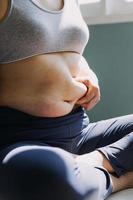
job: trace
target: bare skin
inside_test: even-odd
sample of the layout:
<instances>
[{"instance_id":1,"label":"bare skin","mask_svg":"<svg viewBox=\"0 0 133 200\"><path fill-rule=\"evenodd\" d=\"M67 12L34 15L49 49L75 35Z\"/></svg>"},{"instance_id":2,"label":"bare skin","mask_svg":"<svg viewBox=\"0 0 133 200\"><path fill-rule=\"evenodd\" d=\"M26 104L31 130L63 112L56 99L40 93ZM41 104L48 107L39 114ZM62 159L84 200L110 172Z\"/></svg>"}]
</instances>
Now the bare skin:
<instances>
[{"instance_id":1,"label":"bare skin","mask_svg":"<svg viewBox=\"0 0 133 200\"><path fill-rule=\"evenodd\" d=\"M0 92L1 95L0 100L0 105L14 108L20 110L29 114L37 116L56 117L65 115L72 111L73 108L80 105L84 106L88 110L95 106L100 99L100 93L98 84L94 81L90 82L89 81L88 77L82 79L87 73L90 77L94 76L87 63L83 57L79 54L74 52L60 52L36 56L31 58L15 62L8 64L1 65L0 70L0 81L1 85ZM43 1L35 1L46 6L48 10L53 1ZM63 8L63 2L59 1L54 1L56 4L60 2L60 3L57 7ZM8 0L2 1L3 5L7 5ZM83 102L78 102L78 100L84 96ZM56 6L50 8L55 10ZM80 77L80 80L76 79ZM3 6L4 9L6 6Z\"/></svg>"},{"instance_id":2,"label":"bare skin","mask_svg":"<svg viewBox=\"0 0 133 200\"><path fill-rule=\"evenodd\" d=\"M5 18L8 8L8 1L6 0L7 1L1 0L0 5L0 21L1 21Z\"/></svg>"},{"instance_id":3,"label":"bare skin","mask_svg":"<svg viewBox=\"0 0 133 200\"><path fill-rule=\"evenodd\" d=\"M0 106L8 106L25 112L32 115L37 116L42 116L53 117L62 116L69 113L75 107L80 105L89 110L93 108L100 100L100 91L97 78L93 71L89 67L87 63L83 57L79 54L72 52L60 52L56 53L41 55L8 64L0 65ZM114 192L131 187L133 187L133 172L130 172L119 178L116 178L111 175L113 186ZM59 0L38 0L34 0L38 3L48 9L51 10L57 11L63 8L63 1ZM97 163L105 167L111 174L114 170L106 158L99 152L95 151L89 155L90 159L96 157ZM8 8L8 0L0 0L0 21L4 19L6 16ZM47 110L45 109L47 106Z\"/></svg>"}]
</instances>

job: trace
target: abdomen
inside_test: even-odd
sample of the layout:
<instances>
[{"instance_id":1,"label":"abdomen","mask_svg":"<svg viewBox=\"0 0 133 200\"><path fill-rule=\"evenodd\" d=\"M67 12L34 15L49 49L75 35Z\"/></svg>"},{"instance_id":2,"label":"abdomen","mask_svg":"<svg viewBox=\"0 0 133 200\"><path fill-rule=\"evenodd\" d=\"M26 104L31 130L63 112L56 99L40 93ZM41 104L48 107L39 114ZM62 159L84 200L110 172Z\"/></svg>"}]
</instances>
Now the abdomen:
<instances>
[{"instance_id":1,"label":"abdomen","mask_svg":"<svg viewBox=\"0 0 133 200\"><path fill-rule=\"evenodd\" d=\"M28 113L39 116L46 115L48 116L48 111L48 107L47 103L51 101L51 106L49 103L50 114L52 110L52 105L56 112L56 117L59 111L60 117L62 111L62 115L69 113L73 108L77 100L83 96L86 92L86 87L81 83L76 82L74 79L78 74L80 70L80 66L78 65L80 58L78 54L70 52L64 52L62 53L58 53L41 55L17 62L9 64L5 64L1 66L1 74L2 90L6 95L6 99L8 106L13 107ZM41 112L42 110L47 112Z\"/></svg>"}]
</instances>

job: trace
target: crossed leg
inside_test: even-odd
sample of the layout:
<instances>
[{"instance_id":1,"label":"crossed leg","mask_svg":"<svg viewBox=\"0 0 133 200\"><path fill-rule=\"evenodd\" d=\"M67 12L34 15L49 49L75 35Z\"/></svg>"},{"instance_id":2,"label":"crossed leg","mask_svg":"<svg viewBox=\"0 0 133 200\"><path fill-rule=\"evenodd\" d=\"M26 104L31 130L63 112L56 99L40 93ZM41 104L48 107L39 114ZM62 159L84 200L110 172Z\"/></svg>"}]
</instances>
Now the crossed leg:
<instances>
[{"instance_id":1,"label":"crossed leg","mask_svg":"<svg viewBox=\"0 0 133 200\"><path fill-rule=\"evenodd\" d=\"M74 200L82 200L86 197L90 200L96 199L98 200L102 200L108 196L112 191L111 183L110 182L110 178L106 170L91 166L88 165L87 162L83 162L74 155L66 151L59 148L49 147L37 144L20 144L12 146L4 152L5 156L4 154L0 168L0 194L3 200L39 200L44 199L51 200L55 199ZM2 166L5 170L1 169Z\"/></svg>"},{"instance_id":2,"label":"crossed leg","mask_svg":"<svg viewBox=\"0 0 133 200\"><path fill-rule=\"evenodd\" d=\"M113 192L116 192L124 189L131 188L133 187L133 160L132 156L133 150L133 133L130 133L130 134L126 136L120 140L106 147L102 148L101 149L98 153L101 158L102 159L103 167L105 167L111 175L111 177L113 185Z\"/></svg>"},{"instance_id":3,"label":"crossed leg","mask_svg":"<svg viewBox=\"0 0 133 200\"><path fill-rule=\"evenodd\" d=\"M15 197L20 196L14 200L20 199L31 200L46 198L50 200L54 198L59 199L76 199L82 200L88 191L89 200L95 199L100 200L104 199L112 192L111 183L112 180L113 192L132 186L132 172L128 172L133 170L133 160L131 152L133 152L133 116L129 116L112 120L112 122L107 125L105 121L104 124L100 122L97 128L95 123L95 129L93 126L93 132L91 126L91 139L89 140L89 135L86 136L84 145L79 153L85 155L74 155L58 148L41 146L42 145L27 145L23 144L17 147L12 147L5 155L2 161L2 166L7 166L11 171L11 175L9 172L9 177L6 176L6 182L5 177L0 179L1 184L5 183L5 191L4 194L9 194L9 190L6 186L8 183L13 181L12 188L15 184L15 189L10 190L12 195L4 199L14 199L14 195L11 191L15 191ZM118 177L111 175L110 174L115 172ZM13 180L15 176L14 173L17 174L15 182ZM18 187L18 194L16 195L16 187ZM91 143L96 145L91 148ZM52 173L52 177L46 176ZM61 189L62 188L63 193L61 197ZM105 130L103 132L102 125ZM100 134L96 131L100 130ZM124 181L128 178L128 182ZM55 185L51 185L54 181ZM17 178L20 177L23 181ZM92 149L93 152L89 153ZM101 133L103 134L101 138Z\"/></svg>"},{"instance_id":4,"label":"crossed leg","mask_svg":"<svg viewBox=\"0 0 133 200\"><path fill-rule=\"evenodd\" d=\"M128 116L124 116L110 119L101 121L95 123L91 123L88 125L88 129L86 133L85 135L84 133L83 143L78 153L81 155L78 159L81 159L83 163L85 161L83 160L88 160L88 164L92 166L100 166L105 168L110 174L111 180L112 180L113 192L117 192L117 191L132 187L133 187L133 155L132 157L133 149L133 115L126 115ZM89 153L86 152L88 151Z\"/></svg>"}]
</instances>

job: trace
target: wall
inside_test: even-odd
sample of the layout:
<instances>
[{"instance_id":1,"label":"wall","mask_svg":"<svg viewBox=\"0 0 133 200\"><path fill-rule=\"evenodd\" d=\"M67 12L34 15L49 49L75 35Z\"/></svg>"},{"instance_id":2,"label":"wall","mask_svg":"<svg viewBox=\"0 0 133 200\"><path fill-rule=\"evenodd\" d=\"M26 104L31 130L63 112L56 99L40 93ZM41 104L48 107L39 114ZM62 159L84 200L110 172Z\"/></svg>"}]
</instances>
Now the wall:
<instances>
[{"instance_id":1,"label":"wall","mask_svg":"<svg viewBox=\"0 0 133 200\"><path fill-rule=\"evenodd\" d=\"M95 108L88 112L90 119L95 121L97 120L133 113L133 23L120 23L122 24L99 25L89 26L90 32L90 40L85 48L84 55L88 62L90 66L96 73L99 79L101 90L101 100L99 104Z\"/></svg>"}]
</instances>

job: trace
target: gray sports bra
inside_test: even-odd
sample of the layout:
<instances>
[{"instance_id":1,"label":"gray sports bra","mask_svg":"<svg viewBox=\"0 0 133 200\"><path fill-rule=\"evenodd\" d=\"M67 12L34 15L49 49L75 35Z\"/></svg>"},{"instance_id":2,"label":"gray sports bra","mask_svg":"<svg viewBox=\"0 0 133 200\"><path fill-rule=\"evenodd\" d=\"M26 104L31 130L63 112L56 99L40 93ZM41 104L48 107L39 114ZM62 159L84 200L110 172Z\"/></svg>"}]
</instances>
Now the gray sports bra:
<instances>
[{"instance_id":1,"label":"gray sports bra","mask_svg":"<svg viewBox=\"0 0 133 200\"><path fill-rule=\"evenodd\" d=\"M37 55L48 53L66 51L72 51L77 53L82 54L87 43L89 38L89 31L87 26L81 14L79 6L77 3L77 0L64 0L64 5L62 9L58 11L51 11L39 6L32 0L10 0L10 4L6 18L0 23L0 64L5 63L9 63L31 57Z\"/></svg>"}]
</instances>

